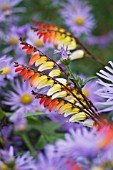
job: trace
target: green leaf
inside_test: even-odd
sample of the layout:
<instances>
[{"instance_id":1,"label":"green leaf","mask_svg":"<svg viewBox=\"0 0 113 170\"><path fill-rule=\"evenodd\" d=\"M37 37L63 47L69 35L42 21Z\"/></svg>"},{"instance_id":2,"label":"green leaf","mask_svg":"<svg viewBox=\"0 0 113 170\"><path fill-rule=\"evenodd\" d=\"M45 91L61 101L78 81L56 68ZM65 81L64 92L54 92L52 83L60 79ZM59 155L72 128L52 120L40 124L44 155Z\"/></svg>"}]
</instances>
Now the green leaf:
<instances>
[{"instance_id":1,"label":"green leaf","mask_svg":"<svg viewBox=\"0 0 113 170\"><path fill-rule=\"evenodd\" d=\"M28 112L25 117L37 116L47 114L45 113L40 111L38 112Z\"/></svg>"},{"instance_id":2,"label":"green leaf","mask_svg":"<svg viewBox=\"0 0 113 170\"><path fill-rule=\"evenodd\" d=\"M83 86L85 86L87 82L88 82L97 78L97 76L92 76L94 77L91 77L87 79L83 82Z\"/></svg>"},{"instance_id":3,"label":"green leaf","mask_svg":"<svg viewBox=\"0 0 113 170\"><path fill-rule=\"evenodd\" d=\"M110 112L108 116L108 119L112 121L113 117L113 112Z\"/></svg>"},{"instance_id":4,"label":"green leaf","mask_svg":"<svg viewBox=\"0 0 113 170\"><path fill-rule=\"evenodd\" d=\"M38 140L38 141L35 146L36 149L43 149L46 144L54 143L57 139L62 138L64 138L64 134L62 133L58 133L57 129L58 130L61 126L61 123L48 122L41 125L37 125L36 129L39 130L40 134L41 134ZM35 126L34 127L35 129Z\"/></svg>"},{"instance_id":5,"label":"green leaf","mask_svg":"<svg viewBox=\"0 0 113 170\"><path fill-rule=\"evenodd\" d=\"M44 135L49 134L47 135L52 134L56 132L53 132L61 127L61 123L47 122L48 123L44 123L44 124L37 127L41 133L42 134Z\"/></svg>"},{"instance_id":6,"label":"green leaf","mask_svg":"<svg viewBox=\"0 0 113 170\"><path fill-rule=\"evenodd\" d=\"M3 71L0 71L0 73L1 75Z\"/></svg>"},{"instance_id":7,"label":"green leaf","mask_svg":"<svg viewBox=\"0 0 113 170\"><path fill-rule=\"evenodd\" d=\"M37 124L39 127L42 123L41 120L37 117L27 117L28 124L30 125L29 128L30 129L37 129L38 131Z\"/></svg>"},{"instance_id":8,"label":"green leaf","mask_svg":"<svg viewBox=\"0 0 113 170\"><path fill-rule=\"evenodd\" d=\"M43 149L46 144L48 143L45 138L45 136L41 135L36 145L35 144L35 148L39 150Z\"/></svg>"},{"instance_id":9,"label":"green leaf","mask_svg":"<svg viewBox=\"0 0 113 170\"><path fill-rule=\"evenodd\" d=\"M2 119L5 115L4 111L0 108L0 119Z\"/></svg>"},{"instance_id":10,"label":"green leaf","mask_svg":"<svg viewBox=\"0 0 113 170\"><path fill-rule=\"evenodd\" d=\"M35 148L39 150L44 149L45 145L50 144L52 144L56 142L58 138L59 140L59 138L62 139L64 138L64 134L56 133L54 133L50 135L41 135L38 141L35 146Z\"/></svg>"}]
</instances>

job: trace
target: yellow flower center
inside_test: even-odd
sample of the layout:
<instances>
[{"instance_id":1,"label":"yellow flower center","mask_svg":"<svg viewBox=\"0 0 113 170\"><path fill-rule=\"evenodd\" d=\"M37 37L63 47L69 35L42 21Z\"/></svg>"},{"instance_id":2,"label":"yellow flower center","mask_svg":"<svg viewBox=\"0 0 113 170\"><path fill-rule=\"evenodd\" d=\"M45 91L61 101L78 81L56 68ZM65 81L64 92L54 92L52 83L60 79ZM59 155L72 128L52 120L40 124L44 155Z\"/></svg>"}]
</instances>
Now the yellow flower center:
<instances>
[{"instance_id":1,"label":"yellow flower center","mask_svg":"<svg viewBox=\"0 0 113 170\"><path fill-rule=\"evenodd\" d=\"M11 72L11 68L9 67L8 67L4 69L1 74L4 75L5 75Z\"/></svg>"},{"instance_id":2,"label":"yellow flower center","mask_svg":"<svg viewBox=\"0 0 113 170\"><path fill-rule=\"evenodd\" d=\"M89 97L89 92L85 89L83 89L82 92L86 97Z\"/></svg>"},{"instance_id":3,"label":"yellow flower center","mask_svg":"<svg viewBox=\"0 0 113 170\"><path fill-rule=\"evenodd\" d=\"M78 19L77 17L75 21L77 25L84 25L85 21L85 19L81 17L78 17Z\"/></svg>"},{"instance_id":4,"label":"yellow flower center","mask_svg":"<svg viewBox=\"0 0 113 170\"><path fill-rule=\"evenodd\" d=\"M2 6L2 10L5 11L9 10L10 8L11 7L7 4L3 4Z\"/></svg>"},{"instance_id":5,"label":"yellow flower center","mask_svg":"<svg viewBox=\"0 0 113 170\"><path fill-rule=\"evenodd\" d=\"M17 45L19 41L19 38L15 36L16 37L11 37L9 41L10 44L13 45Z\"/></svg>"},{"instance_id":6,"label":"yellow flower center","mask_svg":"<svg viewBox=\"0 0 113 170\"><path fill-rule=\"evenodd\" d=\"M29 104L33 101L33 97L29 94L23 94L25 95L21 96L21 103L25 104Z\"/></svg>"},{"instance_id":7,"label":"yellow flower center","mask_svg":"<svg viewBox=\"0 0 113 170\"><path fill-rule=\"evenodd\" d=\"M40 47L44 46L44 44L42 40L35 40L34 44L36 45L34 46Z\"/></svg>"}]
</instances>

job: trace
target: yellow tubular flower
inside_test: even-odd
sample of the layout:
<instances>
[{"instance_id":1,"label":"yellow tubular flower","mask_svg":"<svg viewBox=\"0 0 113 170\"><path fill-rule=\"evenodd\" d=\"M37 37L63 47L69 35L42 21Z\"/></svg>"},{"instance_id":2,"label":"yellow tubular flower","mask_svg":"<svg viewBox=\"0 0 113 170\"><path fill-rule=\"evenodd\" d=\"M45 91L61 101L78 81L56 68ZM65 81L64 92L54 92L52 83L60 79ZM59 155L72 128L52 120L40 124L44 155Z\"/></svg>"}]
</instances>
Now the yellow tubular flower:
<instances>
[{"instance_id":1,"label":"yellow tubular flower","mask_svg":"<svg viewBox=\"0 0 113 170\"><path fill-rule=\"evenodd\" d=\"M49 76L53 77L58 76L61 74L61 71L57 69L56 70L52 70L49 74Z\"/></svg>"},{"instance_id":2,"label":"yellow tubular flower","mask_svg":"<svg viewBox=\"0 0 113 170\"><path fill-rule=\"evenodd\" d=\"M54 80L45 81L47 80L40 82L37 87L37 89L39 89L43 88L47 86L53 86L54 82Z\"/></svg>"},{"instance_id":3,"label":"yellow tubular flower","mask_svg":"<svg viewBox=\"0 0 113 170\"><path fill-rule=\"evenodd\" d=\"M69 120L69 122L79 122L86 119L86 114L84 112L80 112L72 116Z\"/></svg>"},{"instance_id":4,"label":"yellow tubular flower","mask_svg":"<svg viewBox=\"0 0 113 170\"><path fill-rule=\"evenodd\" d=\"M55 79L64 85L68 84L67 83L67 80L63 78L57 78Z\"/></svg>"},{"instance_id":5,"label":"yellow tubular flower","mask_svg":"<svg viewBox=\"0 0 113 170\"><path fill-rule=\"evenodd\" d=\"M65 99L72 103L76 103L75 102L76 99L71 95L70 95L65 98Z\"/></svg>"},{"instance_id":6,"label":"yellow tubular flower","mask_svg":"<svg viewBox=\"0 0 113 170\"><path fill-rule=\"evenodd\" d=\"M47 80L45 81L49 80L46 78L48 77L44 75L40 77L35 81L33 81L33 86L36 87L37 87L39 83L43 80Z\"/></svg>"},{"instance_id":7,"label":"yellow tubular flower","mask_svg":"<svg viewBox=\"0 0 113 170\"><path fill-rule=\"evenodd\" d=\"M37 85L37 89L40 89L45 86L45 85L48 81L48 79L46 78L44 79L40 79L39 83Z\"/></svg>"},{"instance_id":8,"label":"yellow tubular flower","mask_svg":"<svg viewBox=\"0 0 113 170\"><path fill-rule=\"evenodd\" d=\"M83 126L92 127L90 128L94 127L94 121L90 119L88 119L80 123L84 124L83 125Z\"/></svg>"},{"instance_id":9,"label":"yellow tubular flower","mask_svg":"<svg viewBox=\"0 0 113 170\"><path fill-rule=\"evenodd\" d=\"M72 105L70 104L66 104L60 108L59 113L60 114L64 114L62 113L69 111L70 113L72 109Z\"/></svg>"},{"instance_id":10,"label":"yellow tubular flower","mask_svg":"<svg viewBox=\"0 0 113 170\"><path fill-rule=\"evenodd\" d=\"M61 91L61 85L57 84L56 84L48 90L47 95L50 96L59 91Z\"/></svg>"},{"instance_id":11,"label":"yellow tubular flower","mask_svg":"<svg viewBox=\"0 0 113 170\"><path fill-rule=\"evenodd\" d=\"M74 60L77 59L85 57L84 56L84 51L79 49L80 50L77 50L70 55L69 56L70 60Z\"/></svg>"},{"instance_id":12,"label":"yellow tubular flower","mask_svg":"<svg viewBox=\"0 0 113 170\"><path fill-rule=\"evenodd\" d=\"M54 67L54 63L50 61L43 63L38 69L38 71L42 71L46 70L51 69Z\"/></svg>"},{"instance_id":13,"label":"yellow tubular flower","mask_svg":"<svg viewBox=\"0 0 113 170\"><path fill-rule=\"evenodd\" d=\"M52 96L52 100L56 98L61 98L66 96L67 94L67 92L66 91L63 91L56 93Z\"/></svg>"},{"instance_id":14,"label":"yellow tubular flower","mask_svg":"<svg viewBox=\"0 0 113 170\"><path fill-rule=\"evenodd\" d=\"M68 111L65 112L64 117L66 117L72 114L76 114L79 113L79 108L73 108L70 112Z\"/></svg>"},{"instance_id":15,"label":"yellow tubular flower","mask_svg":"<svg viewBox=\"0 0 113 170\"><path fill-rule=\"evenodd\" d=\"M45 63L47 61L47 57L43 57L39 58L37 61L36 59L35 65L36 67L40 65L41 64Z\"/></svg>"},{"instance_id":16,"label":"yellow tubular flower","mask_svg":"<svg viewBox=\"0 0 113 170\"><path fill-rule=\"evenodd\" d=\"M62 101L56 106L55 111L57 111L61 108L60 107L64 105L64 101Z\"/></svg>"},{"instance_id":17,"label":"yellow tubular flower","mask_svg":"<svg viewBox=\"0 0 113 170\"><path fill-rule=\"evenodd\" d=\"M68 36L66 37L61 37L63 38L59 41L58 45L58 49L61 49L61 46L64 46L65 49L68 44L68 50L72 50L76 48L77 46L75 40L71 38Z\"/></svg>"}]
</instances>

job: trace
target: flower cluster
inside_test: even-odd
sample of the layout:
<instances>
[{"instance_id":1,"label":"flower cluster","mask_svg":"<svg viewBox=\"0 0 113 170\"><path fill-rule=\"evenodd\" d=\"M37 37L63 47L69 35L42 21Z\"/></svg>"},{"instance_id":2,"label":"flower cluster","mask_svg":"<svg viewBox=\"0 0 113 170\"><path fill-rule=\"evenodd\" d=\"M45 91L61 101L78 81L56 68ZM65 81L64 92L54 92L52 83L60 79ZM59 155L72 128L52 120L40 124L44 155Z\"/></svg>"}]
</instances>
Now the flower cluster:
<instances>
[{"instance_id":1,"label":"flower cluster","mask_svg":"<svg viewBox=\"0 0 113 170\"><path fill-rule=\"evenodd\" d=\"M107 23L104 27L94 30L97 25L99 17L95 21L94 15L96 19L95 11L97 0L89 2L82 0L53 1L55 0L40 1L36 4L34 1L10 0L0 0L0 64L0 154L0 170L89 170L109 170L113 169L113 105L113 62L109 60L109 66L105 66L104 62L106 53L108 53L107 49L113 38L112 31L107 28ZM99 49L102 48L100 57L95 56L91 51L97 54ZM98 36L100 30L102 36ZM108 3L103 1L102 5ZM101 56L103 57L101 62ZM42 13L42 8L44 9Z\"/></svg>"},{"instance_id":2,"label":"flower cluster","mask_svg":"<svg viewBox=\"0 0 113 170\"><path fill-rule=\"evenodd\" d=\"M44 107L48 107L48 109L51 113L52 110L56 111L60 114L64 114L64 117L71 116L69 119L69 122L79 122L84 120L90 117L94 120L95 120L96 114L94 111L95 109L94 105L89 101L83 93L78 85L75 81L70 79L68 75L62 67L55 62L55 61L45 54L38 49L27 43L22 40L21 39L21 44L23 45L22 49L25 50L27 55L31 54L31 57L29 62L29 66L33 66L35 63L35 67L39 67L38 68L37 70L33 68L18 64L16 61L15 66L16 67L17 67L15 71L20 72L19 74L20 76L24 75L24 81L30 79L30 86L33 86L39 90L39 92L37 93L33 91L33 94L37 96L34 98L40 98L40 104L43 103ZM46 88L49 87L47 93L40 93L40 89L42 89ZM48 71L48 73L45 72Z\"/></svg>"},{"instance_id":3,"label":"flower cluster","mask_svg":"<svg viewBox=\"0 0 113 170\"><path fill-rule=\"evenodd\" d=\"M79 36L83 34L90 34L95 25L95 21L94 17L90 12L92 7L85 2L79 1L80 0L73 1L75 0L71 0L66 3L62 4L63 6L63 7L60 12L61 12L61 15L64 20L65 23L75 35Z\"/></svg>"}]
</instances>

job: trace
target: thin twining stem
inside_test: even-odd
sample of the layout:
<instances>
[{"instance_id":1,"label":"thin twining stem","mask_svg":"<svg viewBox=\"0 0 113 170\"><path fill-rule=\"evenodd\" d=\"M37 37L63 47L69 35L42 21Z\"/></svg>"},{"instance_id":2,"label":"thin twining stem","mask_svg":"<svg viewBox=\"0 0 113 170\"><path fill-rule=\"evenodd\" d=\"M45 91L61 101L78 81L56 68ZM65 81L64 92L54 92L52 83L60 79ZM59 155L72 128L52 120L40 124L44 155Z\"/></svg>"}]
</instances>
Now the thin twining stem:
<instances>
[{"instance_id":1,"label":"thin twining stem","mask_svg":"<svg viewBox=\"0 0 113 170\"><path fill-rule=\"evenodd\" d=\"M75 86L75 88L77 88L79 93L80 93L88 105L92 111L94 111L91 106L92 105L95 110L95 111L99 111L97 109L93 104L82 92L79 86L72 80Z\"/></svg>"},{"instance_id":2,"label":"thin twining stem","mask_svg":"<svg viewBox=\"0 0 113 170\"><path fill-rule=\"evenodd\" d=\"M67 68L69 71L69 72L71 75L73 79L70 80L73 82L73 83L76 89L78 89L78 92L81 94L83 98L86 102L90 109L90 111L91 109L93 113L94 111L91 106L92 105L97 112L97 109L93 104L82 92L78 84L75 82L76 80L69 66L67 66Z\"/></svg>"},{"instance_id":3,"label":"thin twining stem","mask_svg":"<svg viewBox=\"0 0 113 170\"><path fill-rule=\"evenodd\" d=\"M38 73L42 75L45 75L49 78L53 80L59 84L63 87L71 94L72 94L72 96L76 99L77 99L78 102L87 110L92 114L94 114L94 116L98 116L93 112L95 111L91 112L89 108L89 111L88 109L81 101L69 88L54 78L50 76L43 72L38 71L30 67L25 66L20 64L19 65L17 61L15 64L15 67L20 65L21 66L24 68L25 68L29 69L34 70L35 73Z\"/></svg>"},{"instance_id":4,"label":"thin twining stem","mask_svg":"<svg viewBox=\"0 0 113 170\"><path fill-rule=\"evenodd\" d=\"M103 62L98 58L92 54L89 50L78 38L73 35L72 36L81 47L88 55L92 57L92 59L99 63L100 65L105 66L105 64L103 64Z\"/></svg>"}]
</instances>

